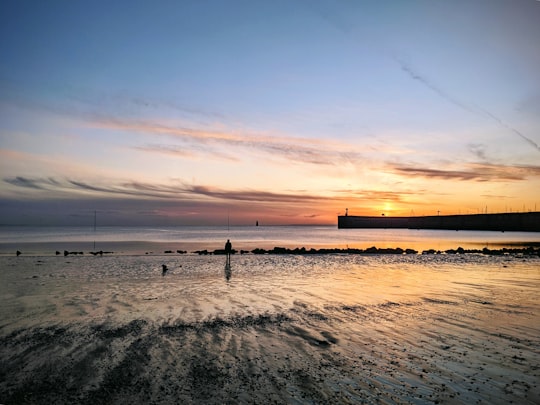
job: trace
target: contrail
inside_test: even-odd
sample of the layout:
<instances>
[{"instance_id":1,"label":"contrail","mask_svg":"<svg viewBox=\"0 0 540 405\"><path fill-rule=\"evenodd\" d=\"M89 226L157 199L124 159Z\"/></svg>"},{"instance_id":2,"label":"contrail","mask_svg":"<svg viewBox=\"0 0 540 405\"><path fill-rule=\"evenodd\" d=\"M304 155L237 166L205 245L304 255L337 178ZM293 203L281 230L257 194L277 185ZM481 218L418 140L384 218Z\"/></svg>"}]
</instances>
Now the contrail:
<instances>
[{"instance_id":1,"label":"contrail","mask_svg":"<svg viewBox=\"0 0 540 405\"><path fill-rule=\"evenodd\" d=\"M395 57L394 58L401 67L401 69L409 75L413 79L421 83L444 99L461 108L467 111L478 115L482 115L489 118L495 122L501 127L513 132L540 152L540 146L535 142L490 112L480 107L475 108L468 105L453 97L425 78L417 73L409 66L405 62Z\"/></svg>"},{"instance_id":2,"label":"contrail","mask_svg":"<svg viewBox=\"0 0 540 405\"><path fill-rule=\"evenodd\" d=\"M474 113L479 113L476 111L471 107L456 99L451 96L445 92L425 78L414 71L407 65L403 62L397 59L396 60L401 66L402 70L406 72L411 78L420 82L437 94L446 100L459 107L467 111Z\"/></svg>"},{"instance_id":3,"label":"contrail","mask_svg":"<svg viewBox=\"0 0 540 405\"><path fill-rule=\"evenodd\" d=\"M471 106L455 98L434 84L426 78L419 74L406 63L398 57L394 55L393 58L400 66L402 70L408 74L412 79L418 81L447 101L471 113L490 118L500 126L514 133L533 147L540 152L540 146L535 142L502 120L485 109ZM323 12L319 9L315 9L315 12L323 19L348 36L350 32L350 28L341 20L336 15L330 16L328 12Z\"/></svg>"},{"instance_id":4,"label":"contrail","mask_svg":"<svg viewBox=\"0 0 540 405\"><path fill-rule=\"evenodd\" d=\"M483 113L495 121L501 126L513 132L539 151L540 151L540 146L535 142L529 138L524 135L519 131L507 124L496 116L484 109L481 109Z\"/></svg>"}]
</instances>

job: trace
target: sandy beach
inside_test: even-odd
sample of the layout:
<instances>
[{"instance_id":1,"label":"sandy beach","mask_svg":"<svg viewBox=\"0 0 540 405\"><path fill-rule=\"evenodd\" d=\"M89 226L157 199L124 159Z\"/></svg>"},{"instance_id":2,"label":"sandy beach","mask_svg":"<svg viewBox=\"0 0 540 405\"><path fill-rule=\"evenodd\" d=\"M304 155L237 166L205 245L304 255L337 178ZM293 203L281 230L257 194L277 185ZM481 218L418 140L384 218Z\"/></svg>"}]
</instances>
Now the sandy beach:
<instances>
[{"instance_id":1,"label":"sandy beach","mask_svg":"<svg viewBox=\"0 0 540 405\"><path fill-rule=\"evenodd\" d=\"M229 269L223 256L186 256L34 257L2 257L0 292L0 404L44 403L198 403L202 404L265 403L327 404L332 403L447 403L534 404L540 402L540 261L539 257L466 255L376 255L372 256L352 255L234 255ZM165 277L161 275L161 263L170 268Z\"/></svg>"}]
</instances>

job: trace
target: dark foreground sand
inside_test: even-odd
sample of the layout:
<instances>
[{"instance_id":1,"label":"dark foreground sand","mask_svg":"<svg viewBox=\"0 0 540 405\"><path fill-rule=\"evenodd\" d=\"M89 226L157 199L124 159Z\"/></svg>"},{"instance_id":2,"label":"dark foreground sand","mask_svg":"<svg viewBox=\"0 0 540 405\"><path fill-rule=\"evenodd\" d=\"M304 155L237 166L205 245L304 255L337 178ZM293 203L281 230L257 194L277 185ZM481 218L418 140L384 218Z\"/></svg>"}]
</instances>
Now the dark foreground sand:
<instances>
[{"instance_id":1,"label":"dark foreground sand","mask_svg":"<svg viewBox=\"0 0 540 405\"><path fill-rule=\"evenodd\" d=\"M442 258L334 257L247 257L232 263L232 277L222 268L220 258L187 257L165 277L159 277L159 258L111 258L93 263L90 258L69 260L3 259L2 326L0 337L0 404L45 403L192 403L211 404L234 403L449 403L540 404L540 265L539 259L462 257ZM137 269L127 280L120 268Z\"/></svg>"}]
</instances>

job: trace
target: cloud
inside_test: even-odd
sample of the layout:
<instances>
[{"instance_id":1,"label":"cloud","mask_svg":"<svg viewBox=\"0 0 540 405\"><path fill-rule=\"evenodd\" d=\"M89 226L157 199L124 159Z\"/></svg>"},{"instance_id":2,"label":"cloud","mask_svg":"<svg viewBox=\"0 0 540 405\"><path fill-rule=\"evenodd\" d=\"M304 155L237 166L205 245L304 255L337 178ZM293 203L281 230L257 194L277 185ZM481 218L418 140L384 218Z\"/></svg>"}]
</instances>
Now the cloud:
<instances>
[{"instance_id":1,"label":"cloud","mask_svg":"<svg viewBox=\"0 0 540 405\"><path fill-rule=\"evenodd\" d=\"M352 206L363 200L370 205L389 202L404 204L413 204L408 198L426 194L425 190L406 191L364 190L328 190L324 192L310 192L303 190L293 190L278 192L256 189L226 189L209 185L191 184L179 181L169 184L158 184L135 181L119 182L106 185L88 182L75 179L63 179L26 178L22 181L15 177L3 179L9 184L46 193L47 198L42 198L43 202L60 198L81 201L89 201L86 206L98 206L109 200L112 207L121 207L123 201L126 208L130 206L129 212L135 217L140 210L146 216L162 216L169 215L186 217L192 215L201 217L202 213L211 211L222 210L226 207L240 211L242 217L255 216L263 216L277 218L289 218L288 223L296 218L319 219L323 222L332 221L337 206ZM168 208L162 210L163 205ZM119 213L118 218L124 215Z\"/></svg>"},{"instance_id":2,"label":"cloud","mask_svg":"<svg viewBox=\"0 0 540 405\"><path fill-rule=\"evenodd\" d=\"M150 122L125 120L106 118L99 118L93 124L103 128L127 131L133 131L150 134L167 135L182 141L183 145L167 144L152 144L136 147L138 150L155 153L162 153L188 157L193 157L203 154L229 160L238 160L244 150L259 152L270 158L278 157L292 163L296 162L317 165L341 165L345 162L356 163L363 159L363 155L357 152L351 152L350 145L340 144L339 142L295 137L288 137L248 131L244 132L208 130L179 126L172 126ZM222 152L225 147L227 152Z\"/></svg>"},{"instance_id":3,"label":"cloud","mask_svg":"<svg viewBox=\"0 0 540 405\"><path fill-rule=\"evenodd\" d=\"M247 201L271 203L273 202L286 203L299 203L320 201L322 197L318 195L314 195L302 193L280 193L257 190L225 190L217 188L205 186L192 186L187 190L191 193L208 197L222 199L238 201Z\"/></svg>"},{"instance_id":4,"label":"cloud","mask_svg":"<svg viewBox=\"0 0 540 405\"><path fill-rule=\"evenodd\" d=\"M482 160L486 160L486 146L482 144L478 144L472 143L468 145L468 147L469 151L477 157Z\"/></svg>"},{"instance_id":5,"label":"cloud","mask_svg":"<svg viewBox=\"0 0 540 405\"><path fill-rule=\"evenodd\" d=\"M133 181L110 185L97 185L78 180L68 179L62 181L50 178L26 178L17 176L17 177L4 178L4 182L19 187L52 192L61 191L69 191L73 193L90 192L97 196L123 196L127 197L134 196L143 198L168 199L189 199L193 200L208 199L227 201L259 202L270 203L284 203L291 204L322 201L325 197L299 192L281 193L250 189L236 190L230 190L204 185L190 185L180 182L172 185L152 184Z\"/></svg>"},{"instance_id":6,"label":"cloud","mask_svg":"<svg viewBox=\"0 0 540 405\"><path fill-rule=\"evenodd\" d=\"M395 56L394 58L401 67L401 69L409 75L412 79L421 83L425 86L444 99L453 104L468 112L486 117L493 121L499 126L508 130L518 136L527 143L538 151L540 152L540 146L531 139L492 113L485 109L480 107L474 107L463 102L454 97L433 83L424 76L418 73L406 63Z\"/></svg>"},{"instance_id":7,"label":"cloud","mask_svg":"<svg viewBox=\"0 0 540 405\"><path fill-rule=\"evenodd\" d=\"M130 104L138 108L158 110L169 109L179 113L183 115L200 116L204 118L219 119L226 118L222 113L199 107L183 105L172 101L160 99L154 99L146 97L123 95L116 95L111 98L115 105L119 105Z\"/></svg>"},{"instance_id":8,"label":"cloud","mask_svg":"<svg viewBox=\"0 0 540 405\"><path fill-rule=\"evenodd\" d=\"M345 163L358 163L363 160L363 155L359 153L342 150L332 150L327 147L323 147L317 148L304 146L296 144L285 144L273 142L260 142L256 143L250 143L249 146L255 149L261 150L273 156L277 155L288 160L292 163L299 162L317 165L341 165Z\"/></svg>"},{"instance_id":9,"label":"cloud","mask_svg":"<svg viewBox=\"0 0 540 405\"><path fill-rule=\"evenodd\" d=\"M522 181L530 177L540 176L540 166L520 166L518 165L512 166L470 163L465 165L465 169L456 170L433 169L415 165L400 164L391 166L390 171L396 174L403 175L410 177L420 177L437 179L452 180L474 181L483 182L490 181L494 182L501 181Z\"/></svg>"},{"instance_id":10,"label":"cloud","mask_svg":"<svg viewBox=\"0 0 540 405\"><path fill-rule=\"evenodd\" d=\"M290 136L284 136L279 133L242 128L227 127L223 120L218 120L219 124L199 121L176 115L172 125L168 119L150 118L145 114L133 114L121 107L126 103L129 105L142 106L158 111L160 106L167 102L157 102L135 97L121 97L117 100L107 96L104 100L99 96L87 97L83 96L78 101L82 104L77 107L62 105L42 105L38 101L26 100L12 101L15 105L26 109L43 111L82 121L85 125L95 128L148 135L153 141L130 147L138 151L187 158L211 157L229 161L241 161L248 151L258 159L263 158L272 161L285 160L289 163L307 164L321 166L340 166L344 163L357 164L364 160L364 155L358 152L347 143L338 141L332 135L326 140L320 139ZM206 116L213 119L221 117L210 112ZM120 104L109 107L110 99ZM161 136L163 140L155 142L157 136ZM111 111L117 111L117 115L111 115ZM205 116L202 110L199 116ZM195 107L193 113L198 111Z\"/></svg>"},{"instance_id":11,"label":"cloud","mask_svg":"<svg viewBox=\"0 0 540 405\"><path fill-rule=\"evenodd\" d=\"M510 196L506 195L502 195L486 194L482 194L479 196L484 198L491 199L501 200L508 199L514 199L515 197Z\"/></svg>"},{"instance_id":12,"label":"cloud","mask_svg":"<svg viewBox=\"0 0 540 405\"><path fill-rule=\"evenodd\" d=\"M148 145L134 147L135 150L152 153L156 153L185 158L193 159L202 154L215 158L230 161L239 161L239 158L232 156L229 154L217 151L212 148L193 145L183 145L161 144L146 144Z\"/></svg>"},{"instance_id":13,"label":"cloud","mask_svg":"<svg viewBox=\"0 0 540 405\"><path fill-rule=\"evenodd\" d=\"M371 203L385 203L389 202L396 203L402 203L407 204L406 197L425 196L426 191L422 189L412 191L408 190L393 191L369 189L362 189L358 190L352 189L344 189L335 191L338 193L347 196L348 200L367 201Z\"/></svg>"},{"instance_id":14,"label":"cloud","mask_svg":"<svg viewBox=\"0 0 540 405\"><path fill-rule=\"evenodd\" d=\"M0 83L4 89L9 90L2 95L1 99L23 108L35 110L43 110L62 115L73 116L84 119L96 114L89 111L119 111L123 114L136 117L147 114L153 114L158 111L162 114L180 116L202 122L210 120L222 120L227 118L222 112L199 105L193 103L189 104L176 101L169 97L151 97L147 95L135 94L125 90L101 90L80 84L64 83L61 94L66 100L67 104L53 103L45 103L29 97L22 82L0 78ZM33 83L34 90L45 94L59 91L46 83Z\"/></svg>"},{"instance_id":15,"label":"cloud","mask_svg":"<svg viewBox=\"0 0 540 405\"><path fill-rule=\"evenodd\" d=\"M6 209L0 215L0 223L9 224L36 223L49 224L84 223L92 209L102 213L102 222L110 225L143 224L147 225L152 224L169 225L173 224L212 225L221 223L229 211L239 224L247 224L262 219L266 224L305 223L318 224L335 222L335 205L349 205L354 198L350 196L329 192L310 192L303 190L291 190L279 192L257 189L226 189L209 185L193 184L177 181L167 184L159 184L134 181L118 181L106 184L77 179L41 178L16 177L3 178L4 183L27 191L24 195L18 194L16 198L0 197L0 204ZM75 222L70 222L69 217L81 217Z\"/></svg>"},{"instance_id":16,"label":"cloud","mask_svg":"<svg viewBox=\"0 0 540 405\"><path fill-rule=\"evenodd\" d=\"M61 184L52 178L33 178L35 179L19 176L9 178L5 178L4 181L9 184L19 187L40 190L45 190L49 187L46 186L58 186Z\"/></svg>"}]
</instances>

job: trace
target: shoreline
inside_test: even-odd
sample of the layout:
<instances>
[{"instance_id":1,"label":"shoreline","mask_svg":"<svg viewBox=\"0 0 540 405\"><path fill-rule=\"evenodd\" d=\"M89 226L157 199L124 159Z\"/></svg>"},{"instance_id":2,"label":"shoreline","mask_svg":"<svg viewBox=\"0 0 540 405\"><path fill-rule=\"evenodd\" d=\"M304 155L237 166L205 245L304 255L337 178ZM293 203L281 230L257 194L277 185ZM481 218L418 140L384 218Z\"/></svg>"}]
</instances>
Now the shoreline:
<instances>
[{"instance_id":1,"label":"shoreline","mask_svg":"<svg viewBox=\"0 0 540 405\"><path fill-rule=\"evenodd\" d=\"M460 247L465 249L524 248L531 246L540 247L540 233L520 232L485 232L465 231L461 232L436 230L428 231L395 229L391 230L338 229L334 227L245 227L232 227L230 231L217 227L189 229L180 227L161 229L111 227L106 229L102 229L94 235L85 228L34 228L0 232L0 256L14 254L17 250L26 255L55 255L55 251L81 252L102 251L115 252L115 255L138 254L161 254L166 251L178 251L194 252L203 250L212 251L222 249L227 239L231 240L234 250L251 252L256 249L272 250L276 247L295 249L304 247L308 250L315 249L367 249L375 246L380 249L412 249L420 252L431 249L443 251Z\"/></svg>"},{"instance_id":2,"label":"shoreline","mask_svg":"<svg viewBox=\"0 0 540 405\"><path fill-rule=\"evenodd\" d=\"M459 247L444 250L431 248L425 249L420 251L412 248L388 247L381 248L373 246L364 249L358 248L320 247L322 248L290 247L276 246L270 249L266 249L257 247L251 250L232 250L232 255L318 255L339 254L362 255L411 255L419 254L426 255L433 254L437 255L446 254L473 254L496 255L517 255L540 256L540 242L526 242L522 243L513 243L514 247L504 247L492 249L485 247L481 249ZM152 251L127 252L107 250L86 251L82 250L58 250L46 252L42 251L37 252L30 249L30 253L26 253L22 250L17 249L11 252L7 252L4 246L0 251L0 257L21 256L29 257L54 256L60 257L75 256L152 256L195 255L225 255L225 249L202 249L190 251L179 249L167 249L156 252Z\"/></svg>"}]
</instances>

